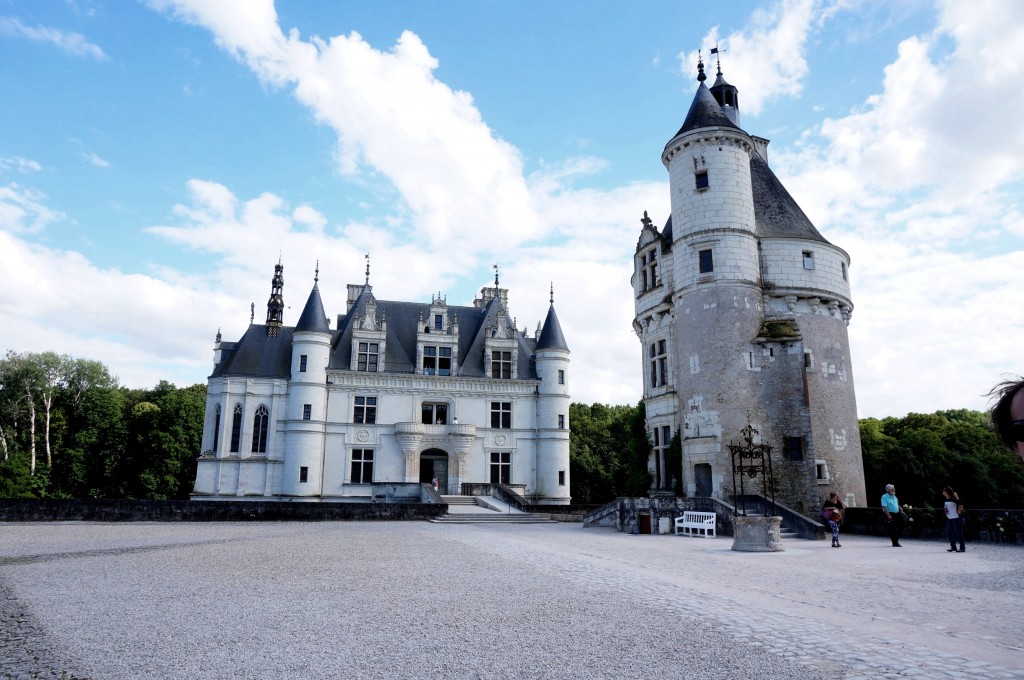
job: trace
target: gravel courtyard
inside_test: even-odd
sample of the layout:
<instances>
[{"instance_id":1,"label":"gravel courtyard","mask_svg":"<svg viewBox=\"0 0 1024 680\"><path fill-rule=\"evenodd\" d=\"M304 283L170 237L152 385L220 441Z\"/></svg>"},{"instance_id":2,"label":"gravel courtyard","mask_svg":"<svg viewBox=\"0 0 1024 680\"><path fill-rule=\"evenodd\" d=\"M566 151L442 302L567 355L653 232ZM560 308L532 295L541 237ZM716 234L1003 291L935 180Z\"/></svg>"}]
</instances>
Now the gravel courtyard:
<instances>
[{"instance_id":1,"label":"gravel courtyard","mask_svg":"<svg viewBox=\"0 0 1024 680\"><path fill-rule=\"evenodd\" d=\"M1024 678L1024 547L969 544L967 554L948 554L941 542L911 540L894 550L885 538L842 537L843 548L832 549L827 541L788 540L783 554L732 553L730 540L626 535L607 529L582 529L579 524L521 525L446 525L421 522L289 523L67 523L0 523L0 676L7 678L477 678Z\"/></svg>"}]
</instances>

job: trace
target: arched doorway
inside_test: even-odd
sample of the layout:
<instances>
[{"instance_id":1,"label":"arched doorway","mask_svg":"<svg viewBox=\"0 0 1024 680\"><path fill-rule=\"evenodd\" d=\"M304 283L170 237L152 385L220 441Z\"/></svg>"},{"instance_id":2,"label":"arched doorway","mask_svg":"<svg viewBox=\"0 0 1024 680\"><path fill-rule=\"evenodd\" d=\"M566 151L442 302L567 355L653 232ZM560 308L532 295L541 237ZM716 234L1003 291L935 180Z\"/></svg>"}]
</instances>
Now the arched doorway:
<instances>
[{"instance_id":1,"label":"arched doorway","mask_svg":"<svg viewBox=\"0 0 1024 680\"><path fill-rule=\"evenodd\" d=\"M438 482L438 491L442 494L448 494L448 453L440 449L433 448L426 450L420 454L420 483L431 483L436 476Z\"/></svg>"}]
</instances>

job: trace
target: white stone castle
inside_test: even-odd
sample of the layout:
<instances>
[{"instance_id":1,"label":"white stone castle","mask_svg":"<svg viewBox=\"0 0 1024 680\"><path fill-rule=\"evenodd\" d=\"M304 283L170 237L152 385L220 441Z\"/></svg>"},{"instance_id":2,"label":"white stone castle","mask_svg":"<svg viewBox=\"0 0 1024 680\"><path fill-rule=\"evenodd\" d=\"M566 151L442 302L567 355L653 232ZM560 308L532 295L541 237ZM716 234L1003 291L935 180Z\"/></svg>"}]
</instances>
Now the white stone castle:
<instances>
[{"instance_id":1,"label":"white stone castle","mask_svg":"<svg viewBox=\"0 0 1024 680\"><path fill-rule=\"evenodd\" d=\"M331 330L318 287L319 271L301 316L294 327L283 326L283 265L275 268L265 325L252 324L237 342L216 341L213 374L209 377L203 445L192 499L229 499L371 501L384 483L438 483L438 492L459 494L463 483L503 483L537 503L569 504L569 351L552 303L534 338L516 329L508 310L507 289L486 287L471 307L448 305L440 294L427 303L376 300L369 282L369 264L363 285L349 285L346 307Z\"/></svg>"},{"instance_id":2,"label":"white stone castle","mask_svg":"<svg viewBox=\"0 0 1024 680\"><path fill-rule=\"evenodd\" d=\"M865 487L847 327L853 308L848 280L849 255L820 234L767 165L767 141L741 130L737 88L724 81L719 63L716 82L708 89L702 61L698 66L699 87L682 126L665 147L661 158L669 173L671 214L660 232L645 213L634 260L635 330L641 343L648 430L654 447L649 466L655 490L669 489L680 474L684 494L729 499L737 490L729 445L743 443L742 430L749 425L758 431L754 442L770 444L775 499L800 512L815 512L829 491L836 491L850 505L865 503ZM665 464L670 442L678 432L682 447L682 470Z\"/></svg>"}]
</instances>

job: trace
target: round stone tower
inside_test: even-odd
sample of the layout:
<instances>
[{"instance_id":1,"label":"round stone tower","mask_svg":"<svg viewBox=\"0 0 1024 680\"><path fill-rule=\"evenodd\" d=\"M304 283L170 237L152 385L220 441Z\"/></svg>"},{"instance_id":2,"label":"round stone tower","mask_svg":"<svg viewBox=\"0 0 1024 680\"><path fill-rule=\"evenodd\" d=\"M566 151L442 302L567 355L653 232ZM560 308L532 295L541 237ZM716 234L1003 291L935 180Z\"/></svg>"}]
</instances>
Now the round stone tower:
<instances>
[{"instance_id":1,"label":"round stone tower","mask_svg":"<svg viewBox=\"0 0 1024 680\"><path fill-rule=\"evenodd\" d=\"M286 433L283 477L281 487L284 496L322 496L325 431L328 388L326 374L330 351L331 333L318 288L318 275L300 318L293 331L290 381L285 429Z\"/></svg>"},{"instance_id":2,"label":"round stone tower","mask_svg":"<svg viewBox=\"0 0 1024 680\"><path fill-rule=\"evenodd\" d=\"M539 503L564 504L570 503L569 456L569 360L570 353L553 306L553 293L552 289L549 310L535 348L535 362L537 375L539 379L537 407L538 426L537 457L537 495Z\"/></svg>"}]
</instances>

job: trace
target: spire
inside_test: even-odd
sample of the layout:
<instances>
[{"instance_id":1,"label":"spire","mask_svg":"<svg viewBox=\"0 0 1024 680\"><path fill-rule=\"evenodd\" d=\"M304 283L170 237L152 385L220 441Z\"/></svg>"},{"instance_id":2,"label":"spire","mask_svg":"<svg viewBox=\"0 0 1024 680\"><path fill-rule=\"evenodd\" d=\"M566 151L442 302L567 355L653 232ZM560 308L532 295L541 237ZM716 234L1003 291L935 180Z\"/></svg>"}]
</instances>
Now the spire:
<instances>
[{"instance_id":1,"label":"spire","mask_svg":"<svg viewBox=\"0 0 1024 680\"><path fill-rule=\"evenodd\" d=\"M495 296L498 297L499 285L499 268L498 264L494 264L493 266L495 274L495 278L494 282L495 286Z\"/></svg>"},{"instance_id":2,"label":"spire","mask_svg":"<svg viewBox=\"0 0 1024 680\"><path fill-rule=\"evenodd\" d=\"M365 256L366 263L365 276L364 288L369 286L370 268L370 258L369 253L366 253Z\"/></svg>"},{"instance_id":3,"label":"spire","mask_svg":"<svg viewBox=\"0 0 1024 680\"><path fill-rule=\"evenodd\" d=\"M739 128L738 123L733 121L732 117L724 111L722 106L708 89L704 83L706 79L703 68L703 62L699 58L698 67L698 77L699 85L683 124L666 147L670 145L674 139L680 135L695 129L709 127L718 127ZM724 85L735 93L735 89L730 85ZM737 121L739 112L733 107Z\"/></svg>"},{"instance_id":4,"label":"spire","mask_svg":"<svg viewBox=\"0 0 1024 680\"><path fill-rule=\"evenodd\" d=\"M549 310L542 329L538 334L536 348L537 350L546 349L553 349L569 351L566 341L553 306L553 282L551 285Z\"/></svg>"},{"instance_id":5,"label":"spire","mask_svg":"<svg viewBox=\"0 0 1024 680\"><path fill-rule=\"evenodd\" d=\"M705 82L706 78L704 71L704 65L700 54L700 50L698 50L698 73L697 80L702 84Z\"/></svg>"},{"instance_id":6,"label":"spire","mask_svg":"<svg viewBox=\"0 0 1024 680\"><path fill-rule=\"evenodd\" d=\"M726 50L715 47L710 52L718 57L717 77L710 91L727 117L737 126L741 125L738 106L738 89L725 80L721 70L720 53Z\"/></svg>"},{"instance_id":7,"label":"spire","mask_svg":"<svg viewBox=\"0 0 1024 680\"><path fill-rule=\"evenodd\" d=\"M316 332L329 333L330 331L328 320L322 303L318 287L318 263L313 287L295 329L296 332Z\"/></svg>"},{"instance_id":8,"label":"spire","mask_svg":"<svg viewBox=\"0 0 1024 680\"><path fill-rule=\"evenodd\" d=\"M266 333L268 337L276 337L283 325L283 313L284 309L283 292L283 265L279 257L279 261L275 267L275 272L272 281L272 291L267 304Z\"/></svg>"}]
</instances>

